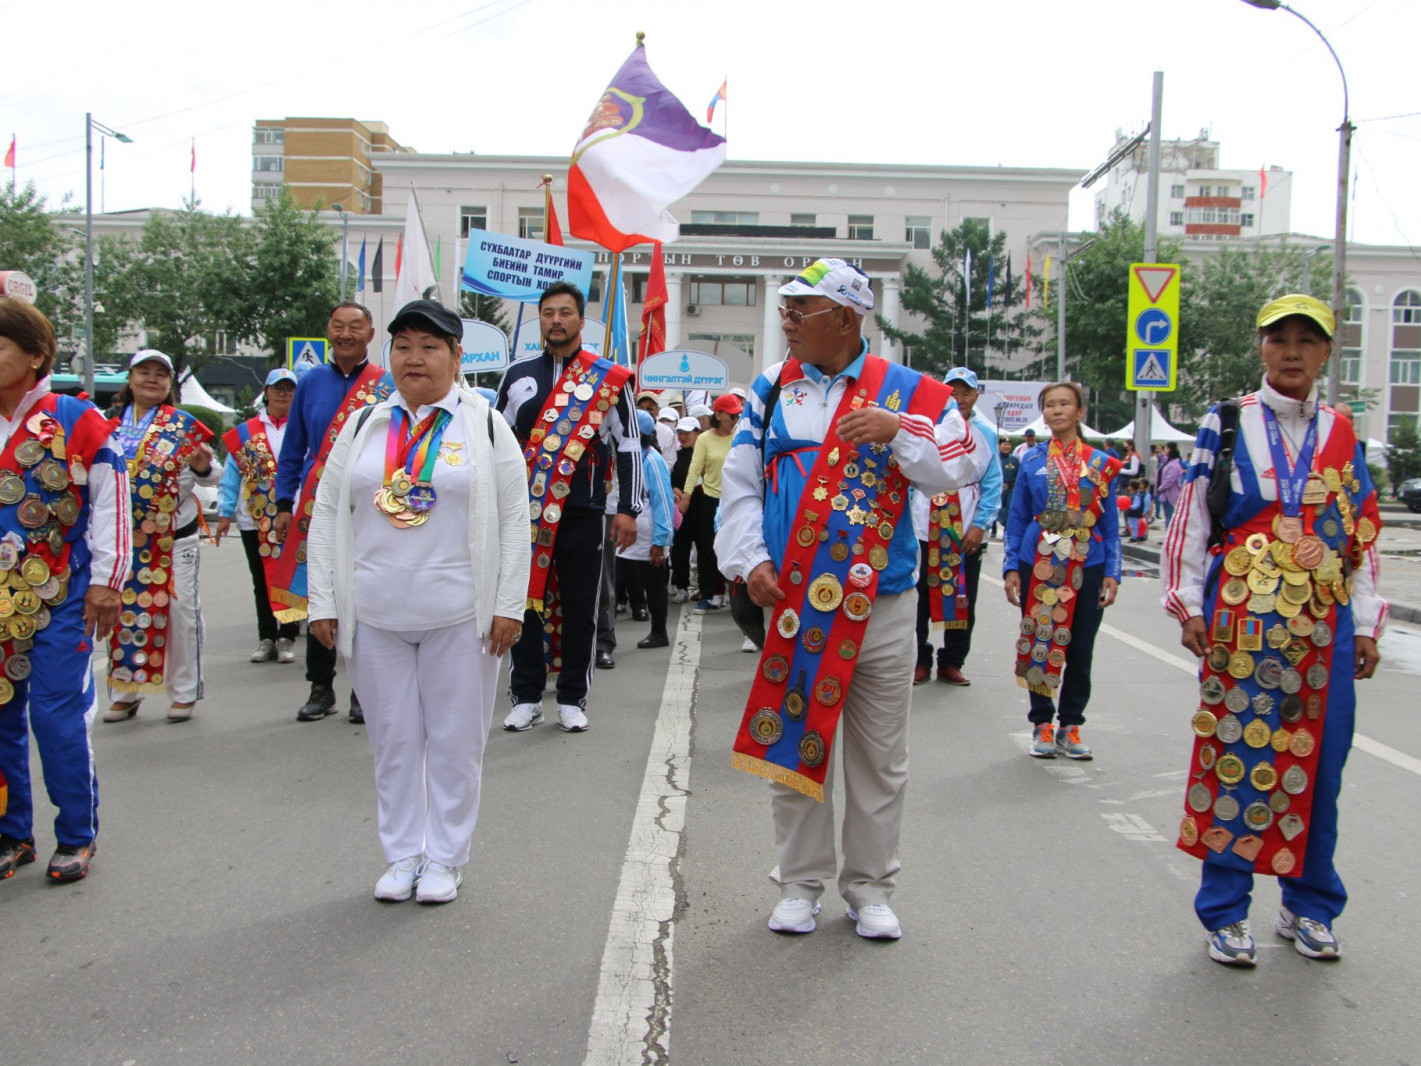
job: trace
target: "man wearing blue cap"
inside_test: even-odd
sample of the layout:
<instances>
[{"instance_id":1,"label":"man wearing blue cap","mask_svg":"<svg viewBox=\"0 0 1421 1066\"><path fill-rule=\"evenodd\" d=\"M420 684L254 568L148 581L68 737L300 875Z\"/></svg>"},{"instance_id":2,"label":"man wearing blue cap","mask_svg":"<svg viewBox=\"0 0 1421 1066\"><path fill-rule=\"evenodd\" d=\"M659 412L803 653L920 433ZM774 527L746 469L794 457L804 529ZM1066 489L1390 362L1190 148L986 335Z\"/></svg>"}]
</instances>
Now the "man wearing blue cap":
<instances>
[{"instance_id":1,"label":"man wearing blue cap","mask_svg":"<svg viewBox=\"0 0 1421 1066\"><path fill-rule=\"evenodd\" d=\"M988 528L994 522L1000 503L1003 476L998 454L996 429L975 411L980 394L979 378L969 367L952 367L944 377L977 443L992 458L983 475L955 491L930 498L914 492L913 522L920 544L917 627L918 655L913 684L922 684L930 678L933 666L932 629L943 630L943 647L937 651L937 677L940 682L965 687L971 683L962 671L970 650L982 558L986 549Z\"/></svg>"},{"instance_id":2,"label":"man wearing blue cap","mask_svg":"<svg viewBox=\"0 0 1421 1066\"><path fill-rule=\"evenodd\" d=\"M269 562L281 544L276 535L277 502L275 492L275 473L296 386L297 376L290 370L279 368L271 370L265 380L262 407L256 416L224 433L223 441L234 461L227 464L220 489L215 543L219 545L229 531L235 514L253 583L259 638L258 646L250 660L255 663L295 661L293 647L300 623L293 621L278 624L269 599Z\"/></svg>"}]
</instances>

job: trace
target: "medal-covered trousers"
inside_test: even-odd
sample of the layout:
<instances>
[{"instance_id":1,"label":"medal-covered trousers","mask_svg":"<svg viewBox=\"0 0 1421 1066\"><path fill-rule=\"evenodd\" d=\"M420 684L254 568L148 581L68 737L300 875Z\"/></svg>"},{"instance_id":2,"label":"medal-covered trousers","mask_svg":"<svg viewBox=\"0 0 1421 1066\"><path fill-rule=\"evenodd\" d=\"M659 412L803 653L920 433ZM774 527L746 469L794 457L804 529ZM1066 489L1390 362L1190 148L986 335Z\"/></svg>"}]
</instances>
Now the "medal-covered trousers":
<instances>
[{"instance_id":1,"label":"medal-covered trousers","mask_svg":"<svg viewBox=\"0 0 1421 1066\"><path fill-rule=\"evenodd\" d=\"M975 626L975 607L978 591L982 560L986 550L985 542L977 551L964 558L964 573L968 600L967 625L966 629L946 629L942 631L943 647L937 651L938 665L960 668L964 665L970 652L972 631ZM917 587L918 602L917 613L918 665L933 667L933 648L930 611L929 591L926 581L928 568L926 564L928 548L927 542L919 541L919 575Z\"/></svg>"},{"instance_id":2,"label":"medal-covered trousers","mask_svg":"<svg viewBox=\"0 0 1421 1066\"><path fill-rule=\"evenodd\" d=\"M1103 614L1099 601L1105 570L1104 564L1083 568L1081 586L1071 624L1071 642L1067 648L1062 683L1056 700L1030 692L1028 719L1034 724L1050 723L1057 716L1062 726L1082 725L1085 720L1084 712L1091 694L1091 673L1094 645ZM1031 570L1021 570L1021 584L1023 599L1027 594Z\"/></svg>"},{"instance_id":3,"label":"medal-covered trousers","mask_svg":"<svg viewBox=\"0 0 1421 1066\"><path fill-rule=\"evenodd\" d=\"M98 794L91 734L97 696L92 667L92 646L83 634L83 607L88 585L87 575L76 571L65 603L51 609L51 624L36 633L30 655L32 670L28 680L15 683L15 697L0 710L0 772L9 783L9 808L0 819L0 832L23 840L33 836L33 806L29 760L29 732L33 732L50 801L59 810L54 825L56 843L81 846L93 840L97 831Z\"/></svg>"},{"instance_id":4,"label":"medal-covered trousers","mask_svg":"<svg viewBox=\"0 0 1421 1066\"><path fill-rule=\"evenodd\" d=\"M899 840L908 774L908 728L915 649L913 637L916 597L910 593L876 597L845 699L820 802L785 785L769 783L779 862L769 876L781 888L781 896L817 899L837 869L840 895L855 908L889 901L900 867ZM842 759L844 781L843 866L837 867L834 838L834 763Z\"/></svg>"},{"instance_id":5,"label":"medal-covered trousers","mask_svg":"<svg viewBox=\"0 0 1421 1066\"><path fill-rule=\"evenodd\" d=\"M1352 743L1355 720L1355 682L1349 665L1355 661L1354 629L1350 610L1337 611L1333 664L1329 682L1322 740L1313 788L1311 823L1301 878L1278 877L1283 905L1295 914L1331 924L1345 908L1347 892L1333 864L1338 832L1338 799L1343 769ZM1248 917L1254 873L1205 860L1202 864L1201 884L1195 900L1196 913L1207 930L1217 929Z\"/></svg>"},{"instance_id":6,"label":"medal-covered trousers","mask_svg":"<svg viewBox=\"0 0 1421 1066\"><path fill-rule=\"evenodd\" d=\"M561 666L557 682L557 701L561 704L585 707L591 676L602 565L604 516L598 511L566 511L559 523L551 565L557 572L559 601L562 606ZM546 685L547 669L543 646L543 620L536 612L526 611L521 641L512 649L511 692L514 703L539 703Z\"/></svg>"},{"instance_id":7,"label":"medal-covered trousers","mask_svg":"<svg viewBox=\"0 0 1421 1066\"><path fill-rule=\"evenodd\" d=\"M492 720L500 660L486 653L474 619L459 624L422 631L390 631L356 621L349 667L353 685L360 694L375 763L378 833L387 863L422 854L431 860L455 868L468 862L479 806L483 755Z\"/></svg>"},{"instance_id":8,"label":"medal-covered trousers","mask_svg":"<svg viewBox=\"0 0 1421 1066\"><path fill-rule=\"evenodd\" d=\"M165 661L163 667L166 692L173 703L192 703L204 697L201 659L205 635L199 592L200 535L194 534L175 542L172 551L172 590L168 610L168 625L165 631ZM132 703L141 700L145 694L136 692L111 692L110 697L113 703Z\"/></svg>"}]
</instances>

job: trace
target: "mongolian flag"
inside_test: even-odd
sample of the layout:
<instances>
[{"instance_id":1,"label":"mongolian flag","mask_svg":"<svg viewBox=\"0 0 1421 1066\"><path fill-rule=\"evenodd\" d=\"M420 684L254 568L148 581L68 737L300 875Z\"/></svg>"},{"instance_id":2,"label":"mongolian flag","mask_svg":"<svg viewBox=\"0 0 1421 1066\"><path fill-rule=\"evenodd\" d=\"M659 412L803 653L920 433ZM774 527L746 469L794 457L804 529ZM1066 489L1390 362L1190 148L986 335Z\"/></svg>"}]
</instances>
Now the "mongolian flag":
<instances>
[{"instance_id":1,"label":"mongolian flag","mask_svg":"<svg viewBox=\"0 0 1421 1066\"><path fill-rule=\"evenodd\" d=\"M654 248L653 258L644 296L639 358L643 359L666 349L666 306L668 302L668 292L665 278L663 257L661 245L657 244Z\"/></svg>"},{"instance_id":2,"label":"mongolian flag","mask_svg":"<svg viewBox=\"0 0 1421 1066\"><path fill-rule=\"evenodd\" d=\"M377 248L373 256L371 272L371 291L378 293L383 291L383 236L381 236L377 244Z\"/></svg>"},{"instance_id":3,"label":"mongolian flag","mask_svg":"<svg viewBox=\"0 0 1421 1066\"><path fill-rule=\"evenodd\" d=\"M726 159L726 140L698 124L678 99L661 84L648 65L641 41L614 77L592 113L572 155L568 181L569 228L572 235L592 241L616 253L639 243L671 243L679 238L679 225L667 208L690 192Z\"/></svg>"}]
</instances>

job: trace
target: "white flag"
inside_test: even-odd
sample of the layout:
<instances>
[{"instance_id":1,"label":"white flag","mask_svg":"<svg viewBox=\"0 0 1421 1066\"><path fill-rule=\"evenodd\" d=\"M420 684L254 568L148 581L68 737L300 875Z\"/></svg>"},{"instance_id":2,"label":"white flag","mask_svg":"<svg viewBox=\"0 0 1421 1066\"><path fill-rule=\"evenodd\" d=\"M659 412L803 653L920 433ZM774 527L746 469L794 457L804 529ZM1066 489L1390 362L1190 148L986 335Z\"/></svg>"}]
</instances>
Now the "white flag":
<instances>
[{"instance_id":1,"label":"white flag","mask_svg":"<svg viewBox=\"0 0 1421 1066\"><path fill-rule=\"evenodd\" d=\"M965 284L966 304L969 311L971 302L971 276L972 258L970 248L966 250L965 259L964 276Z\"/></svg>"},{"instance_id":2,"label":"white flag","mask_svg":"<svg viewBox=\"0 0 1421 1066\"><path fill-rule=\"evenodd\" d=\"M440 301L439 281L435 272L414 190L410 188L394 289L394 311L413 301L425 298Z\"/></svg>"}]
</instances>

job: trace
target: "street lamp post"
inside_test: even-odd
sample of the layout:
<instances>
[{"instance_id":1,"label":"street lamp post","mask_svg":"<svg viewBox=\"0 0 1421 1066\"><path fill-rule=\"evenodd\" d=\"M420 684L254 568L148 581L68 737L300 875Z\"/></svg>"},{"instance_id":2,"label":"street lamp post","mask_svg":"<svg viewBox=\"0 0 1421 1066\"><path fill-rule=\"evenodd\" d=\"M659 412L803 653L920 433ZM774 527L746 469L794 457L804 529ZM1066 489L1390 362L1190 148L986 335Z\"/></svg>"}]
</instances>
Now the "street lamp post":
<instances>
[{"instance_id":1,"label":"street lamp post","mask_svg":"<svg viewBox=\"0 0 1421 1066\"><path fill-rule=\"evenodd\" d=\"M1337 403L1341 371L1341 352L1346 315L1345 278L1346 274L1346 239L1347 189L1350 166L1350 147L1353 127L1350 121L1349 97L1346 76L1339 57L1323 33L1306 17L1280 0L1242 0L1252 6L1266 10L1282 9L1299 18L1320 38L1334 60L1342 80L1343 96L1343 115L1339 131L1339 153L1333 274L1332 309L1337 323L1333 333L1327 395L1329 403Z\"/></svg>"},{"instance_id":2,"label":"street lamp post","mask_svg":"<svg viewBox=\"0 0 1421 1066\"><path fill-rule=\"evenodd\" d=\"M348 214L341 203L333 203L331 208L340 214L342 221L342 241L340 275L340 301L345 302L347 294L348 260Z\"/></svg>"},{"instance_id":3,"label":"street lamp post","mask_svg":"<svg viewBox=\"0 0 1421 1066\"><path fill-rule=\"evenodd\" d=\"M84 384L91 399L96 395L95 378L95 358L93 320L94 306L93 282L92 175L93 133L96 129L102 136L109 136L122 143L131 143L133 139L94 120L91 113L86 113L85 147L86 151L86 225L85 294L85 339Z\"/></svg>"}]
</instances>

